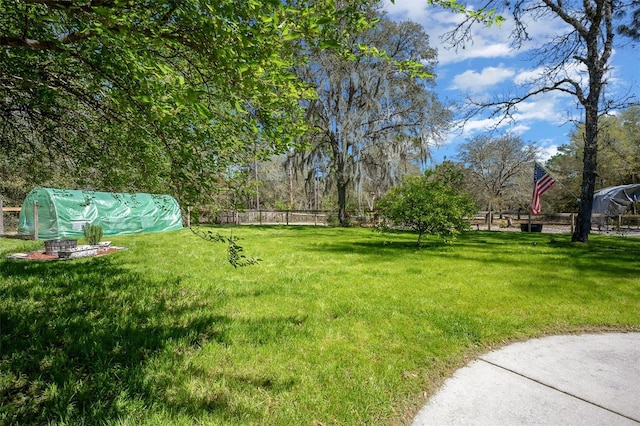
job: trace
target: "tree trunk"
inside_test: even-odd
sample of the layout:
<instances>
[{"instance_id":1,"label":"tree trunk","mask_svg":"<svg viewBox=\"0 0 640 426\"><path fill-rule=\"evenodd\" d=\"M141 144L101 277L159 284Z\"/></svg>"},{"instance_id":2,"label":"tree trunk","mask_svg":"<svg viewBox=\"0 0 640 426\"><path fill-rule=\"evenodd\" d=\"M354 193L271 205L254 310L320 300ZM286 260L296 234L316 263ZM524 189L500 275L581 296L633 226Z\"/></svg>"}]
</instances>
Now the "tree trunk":
<instances>
[{"instance_id":1,"label":"tree trunk","mask_svg":"<svg viewBox=\"0 0 640 426\"><path fill-rule=\"evenodd\" d=\"M583 162L583 173L578 213L576 225L571 241L587 243L591 227L591 214L595 189L597 162L598 140L598 115L597 106L587 109L585 125L585 142Z\"/></svg>"},{"instance_id":2,"label":"tree trunk","mask_svg":"<svg viewBox=\"0 0 640 426\"><path fill-rule=\"evenodd\" d=\"M293 179L293 171L291 162L291 158L289 158L288 166L288 170L289 190L289 204L288 209L293 209L294 203Z\"/></svg>"},{"instance_id":3,"label":"tree trunk","mask_svg":"<svg viewBox=\"0 0 640 426\"><path fill-rule=\"evenodd\" d=\"M348 226L347 213L347 190L348 180L346 176L345 166L345 162L339 152L338 153L335 163L336 184L338 195L338 217L340 226L344 227Z\"/></svg>"},{"instance_id":4,"label":"tree trunk","mask_svg":"<svg viewBox=\"0 0 640 426\"><path fill-rule=\"evenodd\" d=\"M599 123L599 111L600 94L605 83L603 79L610 51L610 44L599 59L598 55L597 37L587 38L589 62L589 93L582 103L585 109L585 136L582 181L577 221L571 241L587 243L591 227L591 214L597 174L597 163ZM607 38L610 42L613 37L613 33L609 24ZM611 17L609 13L608 18L610 23Z\"/></svg>"},{"instance_id":5,"label":"tree trunk","mask_svg":"<svg viewBox=\"0 0 640 426\"><path fill-rule=\"evenodd\" d=\"M346 198L347 186L344 178L340 176L337 180L338 202L338 217L340 226L344 227L348 226L347 214L346 203Z\"/></svg>"},{"instance_id":6,"label":"tree trunk","mask_svg":"<svg viewBox=\"0 0 640 426\"><path fill-rule=\"evenodd\" d=\"M254 163L255 168L254 169L254 175L256 195L256 200L255 198L256 206L256 210L260 210L260 190L258 176L258 163L257 158Z\"/></svg>"},{"instance_id":7,"label":"tree trunk","mask_svg":"<svg viewBox=\"0 0 640 426\"><path fill-rule=\"evenodd\" d=\"M345 152L345 148L341 146L340 136L332 133L329 137L333 155L335 177L338 196L338 218L340 226L344 227L348 226L347 213L347 187L349 183L349 179L346 172L347 160L344 158L349 155Z\"/></svg>"},{"instance_id":8,"label":"tree trunk","mask_svg":"<svg viewBox=\"0 0 640 426\"><path fill-rule=\"evenodd\" d=\"M591 213L597 173L597 163L600 104L602 90L606 83L605 74L612 50L614 36L613 15L614 4L613 0L603 2L603 7L600 14L588 14L591 26L588 32L584 33L584 39L587 45L587 57L581 60L587 65L589 76L589 92L586 98L579 99L585 110L585 142L583 164L583 177L581 189L579 208L576 226L571 241L587 243L591 226ZM598 30L600 25L604 27L604 31Z\"/></svg>"},{"instance_id":9,"label":"tree trunk","mask_svg":"<svg viewBox=\"0 0 640 426\"><path fill-rule=\"evenodd\" d=\"M489 202L488 219L487 217L488 230L491 231L492 219L492 206L491 201Z\"/></svg>"}]
</instances>

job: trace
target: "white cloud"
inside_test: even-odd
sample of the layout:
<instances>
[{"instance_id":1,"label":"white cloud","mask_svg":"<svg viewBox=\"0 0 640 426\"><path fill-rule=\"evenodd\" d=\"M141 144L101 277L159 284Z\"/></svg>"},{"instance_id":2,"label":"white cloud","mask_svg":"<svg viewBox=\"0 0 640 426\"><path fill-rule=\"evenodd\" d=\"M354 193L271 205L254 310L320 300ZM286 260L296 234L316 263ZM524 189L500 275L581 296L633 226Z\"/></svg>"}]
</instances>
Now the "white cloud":
<instances>
[{"instance_id":1,"label":"white cloud","mask_svg":"<svg viewBox=\"0 0 640 426\"><path fill-rule=\"evenodd\" d=\"M542 120L550 123L559 124L558 101L557 96L549 95L544 97L538 98L533 101L528 102L524 102L518 105L515 115L516 120L521 121Z\"/></svg>"},{"instance_id":2,"label":"white cloud","mask_svg":"<svg viewBox=\"0 0 640 426\"><path fill-rule=\"evenodd\" d=\"M517 107L517 111L514 115L514 119L520 122L530 123L534 121L542 121L555 126L561 126L578 119L575 108L571 108L572 104L567 103L569 95L559 92L550 92L543 95L538 96L529 101L520 103Z\"/></svg>"},{"instance_id":3,"label":"white cloud","mask_svg":"<svg viewBox=\"0 0 640 426\"><path fill-rule=\"evenodd\" d=\"M558 146L556 145L549 145L551 146L544 147L541 149L540 154L540 161L545 162L551 158L558 153Z\"/></svg>"},{"instance_id":4,"label":"white cloud","mask_svg":"<svg viewBox=\"0 0 640 426\"><path fill-rule=\"evenodd\" d=\"M440 38L445 34L453 29L464 20L464 15L450 11L441 7L428 5L425 0L395 0L394 5L387 0L384 5L385 9L393 19L407 19L421 24L430 38L430 44L438 50L438 58L441 65L451 64L478 58L511 58L540 46L543 41L547 41L559 34L564 33L567 25L558 18L548 17L527 22L527 34L532 39L524 42L518 49L512 45L511 37L514 29L514 21L509 12L499 12L505 19L500 27L496 26L487 27L479 24L474 25L470 32L471 39L464 47L460 46L456 49L450 47Z\"/></svg>"},{"instance_id":5,"label":"white cloud","mask_svg":"<svg viewBox=\"0 0 640 426\"><path fill-rule=\"evenodd\" d=\"M531 129L531 127L527 125L521 124L517 124L519 125L513 125L515 126L508 130L513 134L521 137L523 135Z\"/></svg>"},{"instance_id":6,"label":"white cloud","mask_svg":"<svg viewBox=\"0 0 640 426\"><path fill-rule=\"evenodd\" d=\"M426 1L417 0L396 0L393 5L389 0L385 0L383 7L392 17L400 17L406 19L410 19L415 22L419 22L423 20L427 17L427 11L429 8Z\"/></svg>"},{"instance_id":7,"label":"white cloud","mask_svg":"<svg viewBox=\"0 0 640 426\"><path fill-rule=\"evenodd\" d=\"M479 58L483 58L487 59L494 58L503 58L514 57L517 52L506 43L490 43L487 39L486 43L471 46L464 49L460 49L456 50L447 48L441 45L438 48L438 60L440 65L445 65L452 64Z\"/></svg>"},{"instance_id":8,"label":"white cloud","mask_svg":"<svg viewBox=\"0 0 640 426\"><path fill-rule=\"evenodd\" d=\"M477 24L472 31L472 40L463 47L453 48L445 43L442 38L446 33L452 30L464 20L464 15L447 10L440 7L428 5L425 0L396 0L394 5L387 1L385 5L385 9L393 19L408 19L422 25L425 31L429 35L430 45L438 49L438 60L441 65L456 63L476 58L514 57L517 53L509 44L508 37L511 31L508 24L504 24L501 28L495 26L488 28Z\"/></svg>"},{"instance_id":9,"label":"white cloud","mask_svg":"<svg viewBox=\"0 0 640 426\"><path fill-rule=\"evenodd\" d=\"M565 65L557 70L557 75L552 75L548 67L540 66L536 68L519 71L514 79L514 83L518 85L527 85L536 82L546 82L547 85L562 78L568 78L579 83L580 83L588 77L586 68L583 64L575 62L565 64Z\"/></svg>"},{"instance_id":10,"label":"white cloud","mask_svg":"<svg viewBox=\"0 0 640 426\"><path fill-rule=\"evenodd\" d=\"M558 96L549 95L545 98L530 102L524 102L518 105L517 110L513 114L511 118L497 117L480 117L467 121L462 132L462 137L469 138L484 133L493 131L510 132L528 139L527 135L534 131L539 132L543 127L548 126L555 128L559 127L567 123L567 118L562 112L558 112L564 107Z\"/></svg>"},{"instance_id":11,"label":"white cloud","mask_svg":"<svg viewBox=\"0 0 640 426\"><path fill-rule=\"evenodd\" d=\"M506 81L515 75L515 71L511 68L500 66L498 67L487 67L478 72L472 70L468 70L455 76L452 81L452 88L464 91L468 91L476 93L486 90L487 88Z\"/></svg>"},{"instance_id":12,"label":"white cloud","mask_svg":"<svg viewBox=\"0 0 640 426\"><path fill-rule=\"evenodd\" d=\"M513 81L516 84L521 85L540 78L544 75L544 68L538 67L539 68L525 70L518 72Z\"/></svg>"},{"instance_id":13,"label":"white cloud","mask_svg":"<svg viewBox=\"0 0 640 426\"><path fill-rule=\"evenodd\" d=\"M465 138L468 138L481 133L485 133L490 131L496 128L503 128L510 124L497 118L479 118L474 120L470 120L465 123L463 134Z\"/></svg>"}]
</instances>

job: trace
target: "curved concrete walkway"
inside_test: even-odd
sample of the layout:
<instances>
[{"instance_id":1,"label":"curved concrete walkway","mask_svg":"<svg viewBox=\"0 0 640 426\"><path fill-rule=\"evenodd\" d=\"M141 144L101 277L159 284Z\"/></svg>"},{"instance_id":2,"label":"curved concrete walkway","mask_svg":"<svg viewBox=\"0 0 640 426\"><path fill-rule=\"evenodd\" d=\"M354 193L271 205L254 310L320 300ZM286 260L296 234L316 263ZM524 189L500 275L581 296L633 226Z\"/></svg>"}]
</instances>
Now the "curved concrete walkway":
<instances>
[{"instance_id":1,"label":"curved concrete walkway","mask_svg":"<svg viewBox=\"0 0 640 426\"><path fill-rule=\"evenodd\" d=\"M444 425L640 425L640 333L610 333L545 337L511 345L486 354L457 371L430 400L414 419L413 426Z\"/></svg>"}]
</instances>

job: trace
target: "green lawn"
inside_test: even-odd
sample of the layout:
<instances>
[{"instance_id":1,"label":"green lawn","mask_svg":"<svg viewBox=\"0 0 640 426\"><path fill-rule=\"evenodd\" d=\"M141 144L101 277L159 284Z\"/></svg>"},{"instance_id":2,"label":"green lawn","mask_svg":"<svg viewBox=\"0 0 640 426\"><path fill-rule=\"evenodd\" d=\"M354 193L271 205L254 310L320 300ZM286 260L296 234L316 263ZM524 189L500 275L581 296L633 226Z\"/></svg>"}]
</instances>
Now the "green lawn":
<instances>
[{"instance_id":1,"label":"green lawn","mask_svg":"<svg viewBox=\"0 0 640 426\"><path fill-rule=\"evenodd\" d=\"M188 231L110 238L114 244L129 248L109 256L61 262L31 262L6 260L6 254L40 247L42 243L0 239L0 424L239 425L312 425L401 424L409 422L418 409L448 375L479 354L506 343L542 335L607 330L640 330L640 239L591 235L589 245L571 244L569 235L486 232L468 232L450 245L427 239L422 250L415 249L416 236L408 233L381 235L370 230L299 227L233 227L247 255L262 258L261 264L235 269L227 261L225 244L206 242ZM231 228L217 228L228 237Z\"/></svg>"}]
</instances>

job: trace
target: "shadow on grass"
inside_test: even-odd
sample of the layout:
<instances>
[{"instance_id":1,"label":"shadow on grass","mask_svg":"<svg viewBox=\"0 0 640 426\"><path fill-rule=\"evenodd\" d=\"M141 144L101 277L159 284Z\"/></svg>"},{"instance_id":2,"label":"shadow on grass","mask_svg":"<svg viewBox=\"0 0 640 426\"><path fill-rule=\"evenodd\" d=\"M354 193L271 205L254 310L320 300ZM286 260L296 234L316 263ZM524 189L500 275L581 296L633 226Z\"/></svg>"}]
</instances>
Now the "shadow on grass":
<instances>
[{"instance_id":1,"label":"shadow on grass","mask_svg":"<svg viewBox=\"0 0 640 426\"><path fill-rule=\"evenodd\" d=\"M489 249L489 256L482 256L482 262L488 265L498 265L510 262L517 262L516 266L536 268L540 269L542 275L553 275L556 267L561 268L571 267L579 271L583 271L591 277L610 277L614 276L636 278L639 271L640 240L613 236L592 235L588 244L571 242L571 235L528 234L506 233L495 233L487 238L483 236L478 238L471 233L465 239L464 248L452 255L461 260L477 259L480 253Z\"/></svg>"},{"instance_id":2,"label":"shadow on grass","mask_svg":"<svg viewBox=\"0 0 640 426\"><path fill-rule=\"evenodd\" d=\"M359 239L352 241L337 240L328 238L319 244L307 247L308 251L324 251L340 254L355 254L371 258L402 256L408 253L418 253L426 258L433 256L445 256L462 261L481 263L483 267L507 265L523 268L541 268L542 274L547 273L553 274L555 265L563 267L570 265L577 269L587 271L594 276L607 276L636 277L639 271L640 239L611 236L592 235L589 244L571 242L571 235L541 234L511 232L470 231L459 234L450 244L428 235L419 249L416 244L417 234L406 232L394 232L382 234L368 240Z\"/></svg>"},{"instance_id":3,"label":"shadow on grass","mask_svg":"<svg viewBox=\"0 0 640 426\"><path fill-rule=\"evenodd\" d=\"M153 406L166 411L191 415L200 410L228 410L246 418L251 415L252 408L239 406L230 409L225 398L203 402L192 396L169 401L155 382L149 382L147 368L152 361L166 356L179 357L172 349L172 345L196 349L209 342L225 345L231 344L228 333L232 320L224 316L216 316L210 302L203 302L196 290L183 287L179 279L150 280L117 264L114 260L105 257L88 260L63 262L32 262L0 260L0 394L0 424L46 424L52 422L72 424L103 424L123 417L140 415ZM247 378L256 383L269 383L270 378ZM245 379L229 376L227 380L241 381Z\"/></svg>"},{"instance_id":4,"label":"shadow on grass","mask_svg":"<svg viewBox=\"0 0 640 426\"><path fill-rule=\"evenodd\" d=\"M459 233L454 240L448 242L436 237L427 235L423 238L420 248L417 244L418 234L407 231L386 231L382 233L371 230L370 238L366 240L362 238L364 234L358 235L358 239L353 241L347 241L335 238L335 234L329 236L320 243L306 248L310 251L326 251L336 253L358 254L368 256L400 256L409 252L419 252L425 256L439 255L443 252L458 252L461 247L485 250L497 248L506 244L511 244L515 241L523 241L518 239L514 239L505 233L500 234L487 232L481 233L474 231Z\"/></svg>"}]
</instances>

